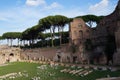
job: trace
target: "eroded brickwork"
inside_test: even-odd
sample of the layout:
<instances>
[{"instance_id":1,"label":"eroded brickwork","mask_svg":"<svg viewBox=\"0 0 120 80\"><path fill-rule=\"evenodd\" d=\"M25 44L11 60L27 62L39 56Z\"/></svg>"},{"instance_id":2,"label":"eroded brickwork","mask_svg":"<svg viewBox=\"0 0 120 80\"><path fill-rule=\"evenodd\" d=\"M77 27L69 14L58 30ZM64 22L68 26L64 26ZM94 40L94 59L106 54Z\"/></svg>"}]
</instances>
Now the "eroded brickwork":
<instances>
[{"instance_id":1,"label":"eroded brickwork","mask_svg":"<svg viewBox=\"0 0 120 80\"><path fill-rule=\"evenodd\" d=\"M84 48L85 48L84 45L85 47L84 42L87 40L85 39L90 39L92 42L92 44L94 47L93 51L90 53L93 53L92 55L96 55L96 54L93 54L95 53L100 53L96 56L104 55L106 46L108 43L108 36L112 36L115 37L116 40L114 42L116 43L117 47L117 53L120 53L120 49L119 51L120 45L120 0L118 2L118 3L117 7L116 7L114 12L109 15L105 16L100 22L97 26L96 28L89 28L82 19L78 18L74 19L72 23L71 21L70 28L70 42L71 46L74 42L75 45L79 45L79 50L80 48L79 52L80 56L89 56L85 54L90 52L85 51ZM117 56L115 57L116 56L112 57L117 59L115 60L114 58L114 62L120 62L120 54L114 54ZM100 51L97 50L99 47ZM97 59L99 58L97 57L96 57ZM120 66L120 63L118 63L119 64Z\"/></svg>"},{"instance_id":2,"label":"eroded brickwork","mask_svg":"<svg viewBox=\"0 0 120 80\"><path fill-rule=\"evenodd\" d=\"M1 44L0 49L0 64L6 63L9 62L19 61L20 59L20 48L17 48L9 47L5 45L2 46Z\"/></svg>"},{"instance_id":3,"label":"eroded brickwork","mask_svg":"<svg viewBox=\"0 0 120 80\"><path fill-rule=\"evenodd\" d=\"M70 43L74 43L76 45L80 45L84 42L85 42L86 39L90 39L91 33L91 28L88 27L83 20L84 19L79 18L75 18L73 21L72 23L71 21L70 28Z\"/></svg>"}]
</instances>

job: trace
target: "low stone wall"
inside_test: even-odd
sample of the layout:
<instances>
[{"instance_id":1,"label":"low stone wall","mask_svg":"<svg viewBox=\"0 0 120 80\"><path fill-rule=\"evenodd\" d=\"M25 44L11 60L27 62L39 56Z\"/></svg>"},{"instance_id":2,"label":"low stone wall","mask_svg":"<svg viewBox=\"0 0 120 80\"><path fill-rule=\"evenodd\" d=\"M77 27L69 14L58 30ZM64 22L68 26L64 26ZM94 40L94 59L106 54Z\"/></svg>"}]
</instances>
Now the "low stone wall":
<instances>
[{"instance_id":1,"label":"low stone wall","mask_svg":"<svg viewBox=\"0 0 120 80\"><path fill-rule=\"evenodd\" d=\"M96 79L97 80L120 80L120 77L114 77L110 78L106 78Z\"/></svg>"},{"instance_id":2,"label":"low stone wall","mask_svg":"<svg viewBox=\"0 0 120 80\"><path fill-rule=\"evenodd\" d=\"M24 60L38 60L41 59L39 60L44 59L46 58L47 59L53 60L56 55L57 51L60 50L61 50L61 51L66 53L66 50L68 49L66 49L68 45L69 44L65 44L63 45L59 48L60 47L53 47L41 48L27 49L22 49L21 52L21 59Z\"/></svg>"},{"instance_id":3,"label":"low stone wall","mask_svg":"<svg viewBox=\"0 0 120 80\"><path fill-rule=\"evenodd\" d=\"M37 60L45 58L49 59L53 59L53 57L54 57L57 50L55 49L57 48L38 48L34 49L26 49L21 51L21 59L26 60Z\"/></svg>"}]
</instances>

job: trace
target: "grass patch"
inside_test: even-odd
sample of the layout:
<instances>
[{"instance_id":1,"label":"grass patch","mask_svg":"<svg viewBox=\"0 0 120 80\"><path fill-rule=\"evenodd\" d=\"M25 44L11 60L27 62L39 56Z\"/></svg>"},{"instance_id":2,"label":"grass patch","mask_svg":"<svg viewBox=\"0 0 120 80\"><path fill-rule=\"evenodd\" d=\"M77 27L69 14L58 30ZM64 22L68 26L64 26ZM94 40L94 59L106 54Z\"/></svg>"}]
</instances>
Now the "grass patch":
<instances>
[{"instance_id":1,"label":"grass patch","mask_svg":"<svg viewBox=\"0 0 120 80\"><path fill-rule=\"evenodd\" d=\"M37 80L95 80L99 78L106 77L108 76L106 75L109 75L113 77L117 77L120 76L120 71L116 71L112 72L108 70L104 71L102 71L96 70L89 74L83 77L74 75L67 73L62 73L59 71L66 68L68 69L72 69L68 67L56 66L57 67L52 67L49 65L44 65L35 63L19 62L15 62L13 63L9 63L9 65L3 66L0 67L0 76L1 76L12 73L20 73L21 71L22 76L18 75L20 76L13 78L9 79L11 78L0 79L1 80L35 80L35 78L41 78ZM77 71L77 68L76 69Z\"/></svg>"}]
</instances>

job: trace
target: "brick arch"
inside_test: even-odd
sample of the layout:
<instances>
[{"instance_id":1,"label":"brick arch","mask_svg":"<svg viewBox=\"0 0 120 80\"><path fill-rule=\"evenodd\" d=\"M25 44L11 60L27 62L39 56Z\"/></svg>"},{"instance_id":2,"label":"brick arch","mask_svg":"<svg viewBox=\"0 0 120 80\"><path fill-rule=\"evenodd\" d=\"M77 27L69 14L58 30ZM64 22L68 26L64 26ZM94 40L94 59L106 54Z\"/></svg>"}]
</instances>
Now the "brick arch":
<instances>
[{"instance_id":1,"label":"brick arch","mask_svg":"<svg viewBox=\"0 0 120 80\"><path fill-rule=\"evenodd\" d=\"M14 53L10 53L9 56L14 56Z\"/></svg>"}]
</instances>

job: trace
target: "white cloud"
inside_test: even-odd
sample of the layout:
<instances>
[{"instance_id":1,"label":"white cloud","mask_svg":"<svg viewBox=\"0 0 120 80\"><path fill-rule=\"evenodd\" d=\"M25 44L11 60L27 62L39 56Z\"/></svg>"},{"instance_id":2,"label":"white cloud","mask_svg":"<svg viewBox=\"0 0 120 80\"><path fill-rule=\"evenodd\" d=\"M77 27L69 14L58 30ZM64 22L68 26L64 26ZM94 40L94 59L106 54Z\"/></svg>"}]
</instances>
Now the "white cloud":
<instances>
[{"instance_id":1,"label":"white cloud","mask_svg":"<svg viewBox=\"0 0 120 80\"><path fill-rule=\"evenodd\" d=\"M54 1L51 5L46 7L46 9L50 9L57 8L62 8L62 5L58 4L60 3L55 2Z\"/></svg>"},{"instance_id":2,"label":"white cloud","mask_svg":"<svg viewBox=\"0 0 120 80\"><path fill-rule=\"evenodd\" d=\"M107 7L109 2L108 0L102 0L102 1L94 5L91 5L89 9L92 10L97 10L102 9Z\"/></svg>"},{"instance_id":3,"label":"white cloud","mask_svg":"<svg viewBox=\"0 0 120 80\"><path fill-rule=\"evenodd\" d=\"M101 14L105 15L103 14L107 14L107 12L109 12L108 8L109 4L109 0L101 0L100 2L90 6L89 9L90 12L92 13L99 14L97 15Z\"/></svg>"},{"instance_id":4,"label":"white cloud","mask_svg":"<svg viewBox=\"0 0 120 80\"><path fill-rule=\"evenodd\" d=\"M63 7L63 6L56 2L54 2L49 5L47 3L45 0L26 0L26 5L31 6L41 6L44 10L48 10L58 8L56 9L61 8Z\"/></svg>"},{"instance_id":5,"label":"white cloud","mask_svg":"<svg viewBox=\"0 0 120 80\"><path fill-rule=\"evenodd\" d=\"M83 12L81 9L77 8L72 8L74 9L70 9L61 11L54 12L51 14L55 15L59 14L57 15L63 15L68 17L71 18L78 16L84 15L88 12Z\"/></svg>"},{"instance_id":6,"label":"white cloud","mask_svg":"<svg viewBox=\"0 0 120 80\"><path fill-rule=\"evenodd\" d=\"M26 5L30 6L34 6L45 5L46 4L45 0L26 0Z\"/></svg>"}]
</instances>

